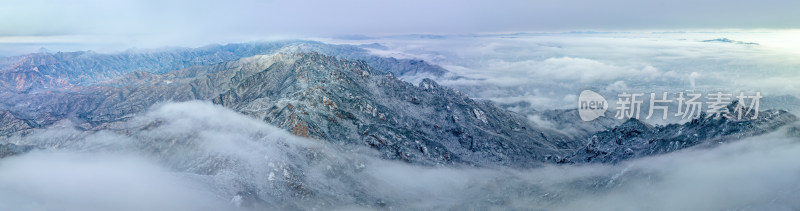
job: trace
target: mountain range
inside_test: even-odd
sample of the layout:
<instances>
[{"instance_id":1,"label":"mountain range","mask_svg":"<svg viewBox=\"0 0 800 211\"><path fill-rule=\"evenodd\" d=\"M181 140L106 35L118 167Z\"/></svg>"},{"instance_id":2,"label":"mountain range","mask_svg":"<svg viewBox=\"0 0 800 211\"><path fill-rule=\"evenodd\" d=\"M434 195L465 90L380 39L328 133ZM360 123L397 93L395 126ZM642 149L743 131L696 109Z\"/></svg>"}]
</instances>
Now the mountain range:
<instances>
[{"instance_id":1,"label":"mountain range","mask_svg":"<svg viewBox=\"0 0 800 211\"><path fill-rule=\"evenodd\" d=\"M96 131L114 127L135 117L155 105L167 102L202 101L212 102L291 132L295 135L347 146L364 146L376 150L381 158L429 166L450 165L533 167L551 163L575 163L592 162L615 163L630 159L669 152L698 145L710 145L765 133L797 121L797 117L785 111L768 111L757 119L740 121L700 118L687 123L662 126L651 126L634 119L621 123L607 118L587 123L578 120L576 110L541 111L539 115L557 126L537 124L521 114L509 111L489 101L472 99L456 90L442 86L430 79L425 79L414 85L403 79L419 75L444 75L448 70L421 60L388 58L371 55L367 50L351 45L333 45L310 41L283 41L279 42L215 45L198 48L182 48L147 50L133 50L112 54L85 52L38 53L0 59L0 95L4 100L0 105L0 137L23 137L32 132L67 121L82 131ZM5 142L0 153L7 156L47 147Z\"/></svg>"}]
</instances>

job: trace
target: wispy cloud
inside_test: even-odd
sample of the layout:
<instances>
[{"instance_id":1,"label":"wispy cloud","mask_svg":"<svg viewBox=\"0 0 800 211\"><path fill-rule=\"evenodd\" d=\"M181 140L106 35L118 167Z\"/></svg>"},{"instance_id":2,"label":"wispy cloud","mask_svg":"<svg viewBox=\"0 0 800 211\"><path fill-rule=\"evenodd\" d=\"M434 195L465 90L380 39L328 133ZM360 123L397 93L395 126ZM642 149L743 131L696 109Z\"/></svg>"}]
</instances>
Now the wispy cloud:
<instances>
[{"instance_id":1,"label":"wispy cloud","mask_svg":"<svg viewBox=\"0 0 800 211\"><path fill-rule=\"evenodd\" d=\"M767 95L795 94L800 92L791 80L800 80L794 71L800 64L795 58L800 55L800 51L787 49L796 33L792 31L675 32L671 33L629 31L625 32L585 32L518 34L471 36L448 36L438 39L377 38L370 40L331 40L343 43L378 43L387 48L371 50L375 55L417 58L441 65L451 71L450 75L436 79L443 84L458 88L474 97L494 100L501 103L515 103L508 100L516 99L529 102L537 109L574 108L574 102L561 101L567 96L574 95L584 89L593 89L613 98L620 91L652 92L696 90L726 90L731 92L744 91L748 92L759 91ZM747 42L756 42L760 45L745 45L723 42L702 42L708 40L725 38Z\"/></svg>"},{"instance_id":2,"label":"wispy cloud","mask_svg":"<svg viewBox=\"0 0 800 211\"><path fill-rule=\"evenodd\" d=\"M366 0L328 1L246 0L225 1L153 0L136 1L130 0L117 1L81 0L67 2L47 0L12 0L0 2L0 36L89 35L107 36L132 45L127 47L160 47L166 45L194 46L202 44L225 42L239 42L275 36L332 36L346 34L366 34L375 35L421 33L444 34L589 30L644 30L661 29L674 30L697 29L783 29L800 27L796 21L800 16L794 10L800 3L793 1L749 2L691 1L686 0L655 3L626 0L595 1L583 0L566 2L553 0L527 1L518 0L489 2L481 1L399 1L395 0L378 2Z\"/></svg>"},{"instance_id":3,"label":"wispy cloud","mask_svg":"<svg viewBox=\"0 0 800 211\"><path fill-rule=\"evenodd\" d=\"M398 209L419 209L474 208L579 210L592 209L624 210L741 209L796 209L800 206L793 196L800 194L800 169L795 161L800 158L800 145L796 136L787 136L784 130L711 149L696 149L622 163L618 165L549 166L533 169L510 169L502 167L428 167L378 159L373 151L295 137L286 132L222 107L200 102L163 104L128 122L100 131L77 131L66 122L11 141L22 144L36 144L47 148L0 160L0 209L54 209L173 210L234 209L238 206L273 209L349 208L391 207Z\"/></svg>"}]
</instances>

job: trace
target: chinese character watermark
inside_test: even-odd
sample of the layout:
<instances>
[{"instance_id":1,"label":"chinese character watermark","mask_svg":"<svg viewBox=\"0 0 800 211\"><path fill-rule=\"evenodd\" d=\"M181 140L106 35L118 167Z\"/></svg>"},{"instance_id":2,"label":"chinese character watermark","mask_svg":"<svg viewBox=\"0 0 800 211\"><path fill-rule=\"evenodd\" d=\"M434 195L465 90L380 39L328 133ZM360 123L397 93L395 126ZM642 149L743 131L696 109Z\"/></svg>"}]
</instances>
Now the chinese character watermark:
<instances>
[{"instance_id":1,"label":"chinese character watermark","mask_svg":"<svg viewBox=\"0 0 800 211\"><path fill-rule=\"evenodd\" d=\"M675 111L673 116L682 119L692 119L699 118L704 113L711 118L727 118L740 120L746 118L754 119L758 118L758 112L761 96L760 92L755 92L751 95L747 95L743 92L738 93L735 97L735 102L733 93L716 92L706 94L696 93L692 91L673 93L672 96L669 92L655 93L649 93L649 100L644 93L631 93L623 92L617 96L615 118L620 119L634 118L639 119L642 105L646 99L649 105L645 119L651 119L656 113L656 111L660 111L662 119L666 120L670 111L674 107ZM602 116L608 107L605 99L594 91L584 90L579 98L579 108L578 110L582 120L586 121L590 121Z\"/></svg>"}]
</instances>

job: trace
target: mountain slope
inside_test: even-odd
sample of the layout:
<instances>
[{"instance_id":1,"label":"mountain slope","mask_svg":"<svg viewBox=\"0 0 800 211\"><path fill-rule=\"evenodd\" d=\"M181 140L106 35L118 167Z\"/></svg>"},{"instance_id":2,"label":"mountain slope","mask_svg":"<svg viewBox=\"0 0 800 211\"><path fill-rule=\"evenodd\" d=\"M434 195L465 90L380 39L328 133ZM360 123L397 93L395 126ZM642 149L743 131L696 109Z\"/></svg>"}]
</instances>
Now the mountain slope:
<instances>
[{"instance_id":1,"label":"mountain slope","mask_svg":"<svg viewBox=\"0 0 800 211\"><path fill-rule=\"evenodd\" d=\"M426 164L459 163L484 165L497 164L516 166L534 166L548 157L562 154L559 150L572 148L570 139L547 130L533 128L524 118L501 109L488 102L474 101L456 91L442 87L430 80L424 80L417 86L401 81L389 73L374 69L364 62L343 60L317 53L294 54L290 62L277 63L264 71L245 79L237 86L216 98L215 102L291 131L296 135L316 138L345 144L365 144L381 151L386 158Z\"/></svg>"},{"instance_id":2,"label":"mountain slope","mask_svg":"<svg viewBox=\"0 0 800 211\"><path fill-rule=\"evenodd\" d=\"M232 61L251 56L273 54L277 52L321 52L343 58L364 60L372 65L399 75L422 73L428 73L432 75L440 75L447 71L442 68L419 60L385 58L371 55L364 49L349 45L333 45L310 41L278 41L274 42L247 43L220 45L211 45L198 48L172 48L152 50L138 50L134 49L119 53L105 54L88 51L48 53L37 53L14 57L0 58L0 92L11 92L25 93L41 90L48 90L91 85L107 80L121 77L131 72L166 73L191 67L209 65Z\"/></svg>"},{"instance_id":3,"label":"mountain slope","mask_svg":"<svg viewBox=\"0 0 800 211\"><path fill-rule=\"evenodd\" d=\"M768 110L760 112L758 118L751 120L749 115L742 120L732 119L724 117L718 118L708 117L704 114L699 118L683 124L671 124L663 126L653 126L636 119L630 119L621 125L609 130L596 133L588 138L588 143L584 148L576 150L574 154L560 162L575 163L616 163L641 157L662 154L693 147L708 147L735 141L744 138L763 134L776 130L780 127L799 121L796 116L781 110Z\"/></svg>"},{"instance_id":4,"label":"mountain slope","mask_svg":"<svg viewBox=\"0 0 800 211\"><path fill-rule=\"evenodd\" d=\"M525 117L498 107L491 102L473 100L455 90L443 87L426 78L416 86L400 79L396 75L425 73L435 75L440 68L418 61L366 56L352 46L336 46L310 42L290 42L277 44L213 46L208 49L177 50L181 52L217 52L203 55L219 58L220 52L238 52L217 60L201 56L193 58L191 53L185 58L204 60L201 64L185 63L192 66L176 70L169 69L183 67L182 55L163 59L126 60L127 56L86 55L19 62L23 60L4 60L5 68L0 74L35 73L24 80L13 79L4 84L22 84L23 90L0 91L0 124L0 136L24 135L32 129L49 127L60 121L70 121L80 130L96 131L111 128L135 117L152 106L162 103L198 100L211 101L279 127L298 135L348 146L368 146L379 152L383 158L427 165L455 164L460 165L531 167L550 162L561 163L601 162L610 163L673 151L697 145L722 141L730 141L771 131L795 121L796 117L781 111L765 115L756 120L720 122L701 118L687 124L652 127L632 121L606 131L617 122L608 118L591 123L578 122L574 109L544 112L537 114L545 120L557 123L555 127L535 124ZM34 86L30 81L64 81L62 87ZM65 67L49 73L20 67ZM242 55L259 52L264 49L275 50L273 54L236 58ZM98 73L84 68L96 66L78 64L97 64L104 67ZM686 131L696 131L699 136L688 136ZM144 63L141 69L136 69L136 62ZM351 59L360 57L369 58L365 60ZM210 61L231 60L215 63Z\"/></svg>"},{"instance_id":5,"label":"mountain slope","mask_svg":"<svg viewBox=\"0 0 800 211\"><path fill-rule=\"evenodd\" d=\"M2 92L11 101L3 106L20 119L33 122L34 127L43 127L65 119L70 120L84 130L99 130L129 119L159 102L201 100L210 100L291 131L295 134L338 143L370 146L381 152L383 157L427 165L446 164L534 166L553 156L562 157L565 150L577 147L570 139L557 133L530 125L525 118L499 108L488 102L472 100L456 91L442 87L430 80L424 80L418 87L402 81L387 71L375 69L366 62L346 60L317 53L299 52L257 56L211 65L201 65L161 74L138 71L88 86L77 86L67 89L26 93Z\"/></svg>"}]
</instances>

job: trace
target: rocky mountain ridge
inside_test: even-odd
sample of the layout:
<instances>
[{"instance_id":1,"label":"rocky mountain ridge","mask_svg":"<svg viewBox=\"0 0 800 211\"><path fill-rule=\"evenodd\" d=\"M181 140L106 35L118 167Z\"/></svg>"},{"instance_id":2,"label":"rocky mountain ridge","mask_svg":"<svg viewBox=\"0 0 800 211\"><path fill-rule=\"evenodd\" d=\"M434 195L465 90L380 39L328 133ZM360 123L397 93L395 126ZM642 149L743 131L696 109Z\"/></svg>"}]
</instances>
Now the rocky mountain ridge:
<instances>
[{"instance_id":1,"label":"rocky mountain ridge","mask_svg":"<svg viewBox=\"0 0 800 211\"><path fill-rule=\"evenodd\" d=\"M113 127L138 115L154 105L166 102L211 101L301 136L343 145L366 146L378 151L382 158L424 165L459 165L533 167L548 163L573 163L594 162L611 163L723 141L731 141L768 132L797 121L796 117L784 111L769 111L758 119L745 121L715 120L701 118L685 124L653 127L633 119L616 127L617 122L609 119L591 123L577 122L574 109L539 113L542 118L557 123L558 127L554 128L534 123L526 117L499 107L488 101L473 100L456 90L441 86L431 79L425 79L415 85L402 80L401 75L424 73L439 74L445 70L421 61L366 56L352 46L336 46L310 42L291 42L275 44L231 45L185 50L157 59L148 57L100 56L78 53L48 54L40 59L9 58L0 63L3 84L6 88L0 95L5 101L0 104L0 136L23 136L39 128L46 128L60 121L70 121L80 130L95 131ZM134 64L140 59L149 60L139 69ZM2 149L20 149L7 145ZM105 58L90 62L77 61ZM54 82L64 83L57 86L51 86ZM259 55L237 58L249 54ZM50 72L38 70L52 68ZM97 68L83 69L92 65Z\"/></svg>"}]
</instances>

